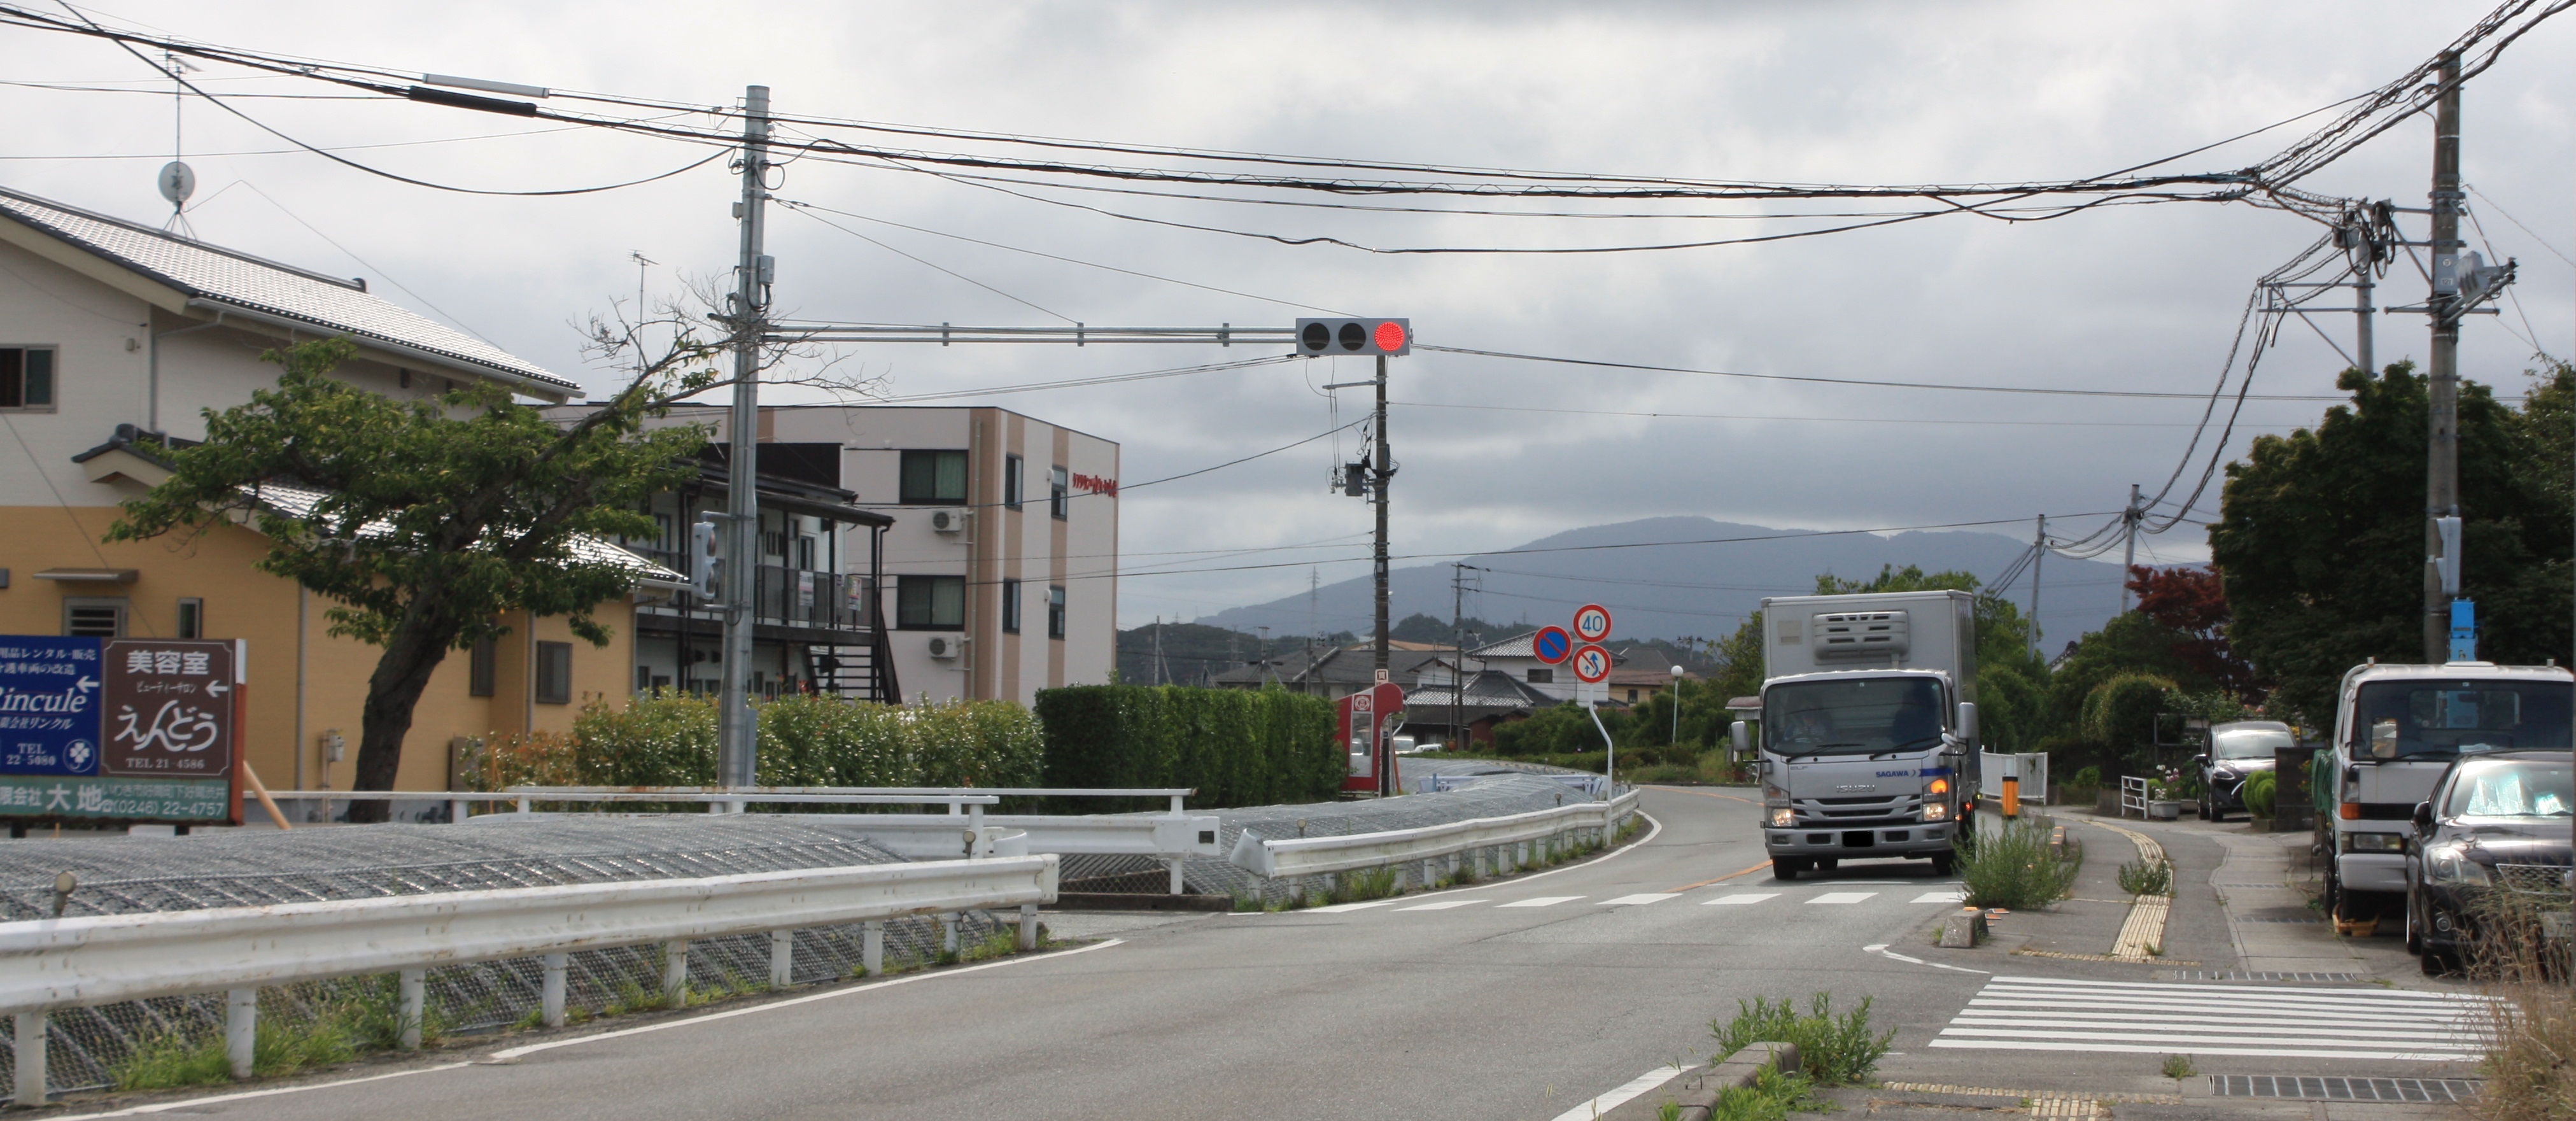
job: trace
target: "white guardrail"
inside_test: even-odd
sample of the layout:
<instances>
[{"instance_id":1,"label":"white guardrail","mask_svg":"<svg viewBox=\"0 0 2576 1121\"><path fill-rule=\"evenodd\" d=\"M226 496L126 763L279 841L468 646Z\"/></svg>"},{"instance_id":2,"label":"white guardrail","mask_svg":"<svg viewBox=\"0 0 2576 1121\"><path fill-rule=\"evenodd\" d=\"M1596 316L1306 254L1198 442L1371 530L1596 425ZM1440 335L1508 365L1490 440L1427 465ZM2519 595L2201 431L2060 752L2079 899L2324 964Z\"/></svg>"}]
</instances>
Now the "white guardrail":
<instances>
[{"instance_id":1,"label":"white guardrail","mask_svg":"<svg viewBox=\"0 0 2576 1121\"><path fill-rule=\"evenodd\" d=\"M1380 867L1394 867L1497 850L1496 862L1515 868L1530 863L1534 855L1527 846L1570 835L1597 832L1605 842L1618 825L1635 812L1641 794L1632 790L1605 802L1585 802L1501 817L1476 819L1418 828L1329 837L1276 839L1261 837L1247 828L1228 855L1233 863L1266 878L1301 877ZM1426 884L1433 880L1427 865L1417 879Z\"/></svg>"},{"instance_id":2,"label":"white guardrail","mask_svg":"<svg viewBox=\"0 0 2576 1121\"><path fill-rule=\"evenodd\" d=\"M2002 799L2004 777L2010 775L2018 778L2018 800L2044 805L2048 803L2049 769L2049 756L2044 753L2006 753L1980 752L1979 789L1982 798L1998 802Z\"/></svg>"},{"instance_id":3,"label":"white guardrail","mask_svg":"<svg viewBox=\"0 0 2576 1121\"><path fill-rule=\"evenodd\" d=\"M882 921L909 915L938 914L953 940L957 912L1018 907L1020 947L1034 948L1037 905L1057 898L1058 860L1050 855L769 872L698 878L436 893L260 906L0 922L0 1011L15 1013L15 1101L24 1106L44 1101L47 1010L210 991L227 991L226 1041L233 1075L250 1075L259 987L370 973L398 972L400 1031L405 1048L418 1047L426 967L538 955L543 958L542 1017L550 1027L563 1024L566 955L573 951L665 943L664 995L685 998L689 939L770 932L772 986L790 985L794 929L862 923L862 964L872 974L882 970Z\"/></svg>"}]
</instances>

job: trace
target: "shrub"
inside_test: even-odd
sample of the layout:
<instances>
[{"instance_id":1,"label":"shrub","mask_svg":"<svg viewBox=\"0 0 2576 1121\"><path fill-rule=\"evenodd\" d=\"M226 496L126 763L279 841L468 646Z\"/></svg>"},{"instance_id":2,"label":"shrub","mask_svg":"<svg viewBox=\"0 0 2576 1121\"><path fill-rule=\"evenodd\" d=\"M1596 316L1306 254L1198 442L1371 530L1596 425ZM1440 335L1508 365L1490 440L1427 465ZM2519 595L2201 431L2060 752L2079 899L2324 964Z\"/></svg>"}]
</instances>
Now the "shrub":
<instances>
[{"instance_id":1,"label":"shrub","mask_svg":"<svg viewBox=\"0 0 2576 1121\"><path fill-rule=\"evenodd\" d=\"M1796 1046L1804 1075L1821 1086L1855 1083L1865 1079L1888 1049L1895 1033L1894 1029L1872 1034L1868 1023L1871 999L1866 997L1849 1013L1839 1016L1832 1014L1830 993L1818 992L1811 995L1809 1010L1802 1014L1787 997L1775 1002L1757 997L1748 1002L1739 999L1739 1012L1728 1022L1710 1024L1718 1040L1718 1062L1756 1041L1788 1042Z\"/></svg>"},{"instance_id":2,"label":"shrub","mask_svg":"<svg viewBox=\"0 0 2576 1121\"><path fill-rule=\"evenodd\" d=\"M1974 830L1961 830L1957 864L1968 904L1976 907L2023 909L2045 906L2065 896L2077 874L2081 859L2063 859L2049 847L2053 824L2046 816L2033 815L2002 823L1997 830L1970 838Z\"/></svg>"},{"instance_id":3,"label":"shrub","mask_svg":"<svg viewBox=\"0 0 2576 1121\"><path fill-rule=\"evenodd\" d=\"M2144 673L2124 673L2112 677L2093 688L2082 701L2080 724L2086 738L2112 746L2132 763L2143 763L2152 755L2157 713L2166 711L2178 692L2171 680Z\"/></svg>"},{"instance_id":4,"label":"shrub","mask_svg":"<svg viewBox=\"0 0 2576 1121\"><path fill-rule=\"evenodd\" d=\"M2258 771L2247 779L2241 791L2242 798L2248 813L2255 817L2270 818L2275 815L2277 796L2277 777L2272 771Z\"/></svg>"},{"instance_id":5,"label":"shrub","mask_svg":"<svg viewBox=\"0 0 2576 1121\"><path fill-rule=\"evenodd\" d=\"M2171 896L2173 892L2173 870L2169 860L2159 860L2151 864L2141 859L2122 865L2117 874L2119 887L2124 893L2136 896Z\"/></svg>"},{"instance_id":6,"label":"shrub","mask_svg":"<svg viewBox=\"0 0 2576 1121\"><path fill-rule=\"evenodd\" d=\"M1338 792L1348 768L1338 740L1333 702L1276 688L1255 691L1167 686L1099 685L1046 689L1037 694L1036 718L1043 731L1043 785L1054 787L1195 788L1192 806L1209 808L1327 800ZM1094 802L1081 807L1087 813L1108 809Z\"/></svg>"}]
</instances>

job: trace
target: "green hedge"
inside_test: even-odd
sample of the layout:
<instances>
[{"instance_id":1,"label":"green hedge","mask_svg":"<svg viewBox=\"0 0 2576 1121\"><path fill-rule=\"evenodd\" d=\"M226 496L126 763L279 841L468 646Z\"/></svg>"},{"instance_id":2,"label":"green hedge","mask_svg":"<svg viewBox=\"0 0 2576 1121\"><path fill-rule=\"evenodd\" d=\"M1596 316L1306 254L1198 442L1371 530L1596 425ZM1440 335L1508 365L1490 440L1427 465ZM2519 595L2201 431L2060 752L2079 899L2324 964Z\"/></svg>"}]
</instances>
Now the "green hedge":
<instances>
[{"instance_id":1,"label":"green hedge","mask_svg":"<svg viewBox=\"0 0 2576 1121\"><path fill-rule=\"evenodd\" d=\"M1026 710L1006 702L965 702L933 706L893 706L806 695L758 704L758 783L770 786L857 786L1012 787L1038 784L1042 743L1036 722ZM496 790L512 784L694 786L714 783L718 724L713 701L668 694L613 707L599 702L582 711L569 738L543 735L505 739L489 745L472 770L476 786Z\"/></svg>"},{"instance_id":2,"label":"green hedge","mask_svg":"<svg viewBox=\"0 0 2576 1121\"><path fill-rule=\"evenodd\" d=\"M1044 786L1084 788L1196 788L1190 807L1205 808L1327 801L1340 789L1348 765L1337 742L1337 717L1332 701L1273 688L1258 691L1167 686L1100 685L1047 689L1036 694L1036 718L1044 730Z\"/></svg>"}]
</instances>

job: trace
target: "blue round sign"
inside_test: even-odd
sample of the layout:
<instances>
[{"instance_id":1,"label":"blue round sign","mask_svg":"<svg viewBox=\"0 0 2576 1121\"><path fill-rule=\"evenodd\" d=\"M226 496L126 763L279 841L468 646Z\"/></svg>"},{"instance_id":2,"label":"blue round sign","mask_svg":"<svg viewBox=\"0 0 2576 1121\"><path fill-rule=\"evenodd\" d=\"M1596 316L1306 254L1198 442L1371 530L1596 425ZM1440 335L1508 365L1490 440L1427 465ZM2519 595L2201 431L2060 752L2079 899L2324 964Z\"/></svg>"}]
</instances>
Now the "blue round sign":
<instances>
[{"instance_id":1,"label":"blue round sign","mask_svg":"<svg viewBox=\"0 0 2576 1121\"><path fill-rule=\"evenodd\" d=\"M1561 663L1570 655L1573 646L1571 636L1562 628L1551 626L1540 629L1533 637L1534 655L1543 662L1553 664Z\"/></svg>"}]
</instances>

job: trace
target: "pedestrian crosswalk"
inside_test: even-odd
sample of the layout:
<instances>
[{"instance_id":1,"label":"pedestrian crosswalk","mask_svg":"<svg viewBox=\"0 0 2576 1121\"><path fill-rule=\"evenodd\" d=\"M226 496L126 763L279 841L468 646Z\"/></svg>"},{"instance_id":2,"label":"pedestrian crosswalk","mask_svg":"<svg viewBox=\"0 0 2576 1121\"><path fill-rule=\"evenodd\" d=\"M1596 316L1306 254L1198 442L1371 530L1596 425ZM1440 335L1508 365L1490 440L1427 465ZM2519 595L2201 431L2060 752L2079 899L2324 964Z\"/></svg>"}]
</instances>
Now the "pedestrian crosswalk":
<instances>
[{"instance_id":1,"label":"pedestrian crosswalk","mask_svg":"<svg viewBox=\"0 0 2576 1121\"><path fill-rule=\"evenodd\" d=\"M1920 892L1865 890L1814 891L1805 892L1685 891L1644 892L1603 897L1576 895L1551 895L1506 899L1497 894L1472 897L1442 897L1418 902L1419 897L1406 897L1314 907L1301 913L1338 914L1388 908L1390 913L1435 912L1468 909L1527 909L1569 907L1647 907L1679 900L1706 906L1814 905L1825 906L1940 904L1956 905L1963 897L1955 886L1942 886L1937 890Z\"/></svg>"},{"instance_id":2,"label":"pedestrian crosswalk","mask_svg":"<svg viewBox=\"0 0 2576 1121\"><path fill-rule=\"evenodd\" d=\"M2002 976L1992 978L1930 1044L1934 1048L2334 1058L2374 1060L2465 1061L2480 1057L2479 1039L2496 1006L2487 998L2471 995L2383 989L2296 988L2283 986L2091 981Z\"/></svg>"}]
</instances>

